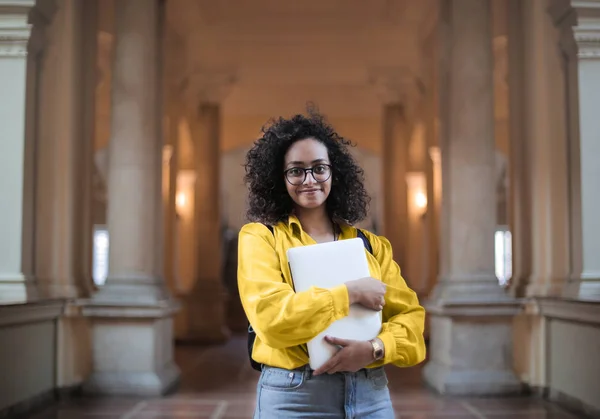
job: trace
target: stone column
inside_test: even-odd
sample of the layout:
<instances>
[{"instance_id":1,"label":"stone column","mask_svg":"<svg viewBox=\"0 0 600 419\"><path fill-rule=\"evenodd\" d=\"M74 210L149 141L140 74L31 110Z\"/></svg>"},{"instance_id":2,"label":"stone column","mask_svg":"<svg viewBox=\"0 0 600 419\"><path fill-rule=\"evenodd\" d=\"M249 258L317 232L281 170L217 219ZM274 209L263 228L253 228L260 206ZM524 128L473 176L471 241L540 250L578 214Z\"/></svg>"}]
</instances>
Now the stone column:
<instances>
[{"instance_id":1,"label":"stone column","mask_svg":"<svg viewBox=\"0 0 600 419\"><path fill-rule=\"evenodd\" d=\"M182 93L188 108L187 117L193 144L195 177L194 188L194 251L196 263L194 271L194 284L183 298L184 307L179 317L185 330L178 340L195 342L216 343L223 342L229 339L231 333L227 326L226 308L228 300L223 280L223 267L222 242L223 226L221 222L220 155L221 104L230 92L235 80L234 75L227 73L196 73L188 77L185 89Z\"/></svg>"},{"instance_id":2,"label":"stone column","mask_svg":"<svg viewBox=\"0 0 600 419\"><path fill-rule=\"evenodd\" d=\"M95 56L96 32L89 18L84 26L84 9L94 5L90 1L85 5L75 0L56 0L57 10L51 25L45 30L48 41L41 61L39 81L39 115L35 122L37 126L36 157L36 210L35 271L40 294L49 298L74 298L89 293L92 287L90 252L91 236L91 197L92 137L83 134L93 112L92 94L95 88ZM32 14L39 21L39 4ZM91 25L93 32L83 33Z\"/></svg>"},{"instance_id":3,"label":"stone column","mask_svg":"<svg viewBox=\"0 0 600 419\"><path fill-rule=\"evenodd\" d=\"M443 39L449 40L451 49L448 79L448 118L441 122L448 125L447 135L441 138L444 201L442 219L444 226L441 251L443 255L444 271L426 306L431 322L430 359L424 370L425 381L440 393L456 395L495 394L513 393L520 390L520 384L512 369L512 319L519 305L506 295L499 285L494 271L494 237L496 218L494 167L493 59L492 54L490 0L462 0L443 3L442 18L449 20L449 33L443 35Z\"/></svg>"},{"instance_id":4,"label":"stone column","mask_svg":"<svg viewBox=\"0 0 600 419\"><path fill-rule=\"evenodd\" d=\"M524 113L525 108L524 103L525 96L524 91L525 82L523 66L525 60L524 33L526 28L523 17L523 2L519 0L509 0L507 4L509 20L507 33L508 44L509 102L509 134L510 138L509 175L510 179L508 219L513 242L512 251L512 273L510 289L512 294L517 297L524 297L531 270L532 239L530 230L531 224L530 210L531 206L530 200L531 196L527 179L527 158L528 154L527 137L525 132L526 120Z\"/></svg>"},{"instance_id":5,"label":"stone column","mask_svg":"<svg viewBox=\"0 0 600 419\"><path fill-rule=\"evenodd\" d=\"M570 271L569 248L569 194L567 153L568 148L565 89L562 56L556 40L548 35L554 35L552 17L546 4L542 2L522 2L525 35L522 41L524 49L524 84L522 106L525 123L524 132L526 140L524 146L524 172L529 200L521 203L529 205L527 219L529 225L527 234L531 236L531 271L525 291L527 297L555 297L560 296ZM516 249L522 258L526 257L525 249ZM563 18L555 16L558 21Z\"/></svg>"},{"instance_id":6,"label":"stone column","mask_svg":"<svg viewBox=\"0 0 600 419\"><path fill-rule=\"evenodd\" d=\"M579 172L575 177L580 180L579 188L574 184L577 193L572 194L571 199L580 201L572 208L577 210L574 216L578 218L578 234L572 238L577 242L573 256L574 275L564 291L567 297L598 301L600 297L600 219L598 215L600 210L600 120L597 115L600 104L600 2L572 1L577 17L577 26L573 29L578 48L578 86L573 86L578 89L579 107L579 147L573 149L573 160L579 160L579 167L572 167Z\"/></svg>"},{"instance_id":7,"label":"stone column","mask_svg":"<svg viewBox=\"0 0 600 419\"><path fill-rule=\"evenodd\" d=\"M177 195L178 149L178 137L179 115L177 111L177 107L173 100L167 95L168 99L167 110L167 127L165 131L167 145L163 151L163 183L164 227L165 234L164 251L164 276L171 292L174 294L177 288L176 265L176 255L175 251L176 247L177 211L176 205Z\"/></svg>"},{"instance_id":8,"label":"stone column","mask_svg":"<svg viewBox=\"0 0 600 419\"><path fill-rule=\"evenodd\" d=\"M408 262L407 248L408 238L408 196L406 178L409 163L408 148L411 130L404 106L398 103L388 103L384 107L383 121L384 125L383 132L383 147L382 170L384 215L383 232L390 242L394 251L394 258L404 270Z\"/></svg>"},{"instance_id":9,"label":"stone column","mask_svg":"<svg viewBox=\"0 0 600 419\"><path fill-rule=\"evenodd\" d=\"M0 302L16 302L36 298L36 290L32 278L28 278L23 274L22 261L24 223L24 182L26 98L27 76L27 47L31 28L28 22L28 13L35 1L22 1L0 0L0 93L0 139L0 234L2 238L0 242Z\"/></svg>"},{"instance_id":10,"label":"stone column","mask_svg":"<svg viewBox=\"0 0 600 419\"><path fill-rule=\"evenodd\" d=\"M116 3L116 40L113 69L111 138L109 146L108 207L109 252L109 273L106 283L83 311L93 319L93 347L94 359L93 372L84 389L91 393L130 395L159 395L171 388L178 379L179 371L173 361L173 342L172 317L176 307L172 301L163 281L162 214L161 185L162 147L159 67L161 60L159 52L160 11L158 0L130 0Z\"/></svg>"},{"instance_id":11,"label":"stone column","mask_svg":"<svg viewBox=\"0 0 600 419\"><path fill-rule=\"evenodd\" d=\"M199 105L195 112L191 113L189 118L191 135L194 143L195 169L194 198L195 252L196 264L194 285L186 298L187 335L182 340L215 343L226 341L230 336L226 315L227 295L223 282L223 267L222 242L223 226L221 222L220 163L220 104L205 102Z\"/></svg>"}]
</instances>

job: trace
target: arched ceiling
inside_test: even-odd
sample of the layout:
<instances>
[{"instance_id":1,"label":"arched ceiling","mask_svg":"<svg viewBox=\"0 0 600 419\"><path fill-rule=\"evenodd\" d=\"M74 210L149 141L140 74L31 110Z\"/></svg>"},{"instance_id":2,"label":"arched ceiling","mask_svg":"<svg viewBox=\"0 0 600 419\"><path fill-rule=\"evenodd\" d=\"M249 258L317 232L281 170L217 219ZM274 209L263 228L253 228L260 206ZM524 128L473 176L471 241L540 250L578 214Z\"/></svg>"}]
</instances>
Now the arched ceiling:
<instances>
[{"instance_id":1,"label":"arched ceiling","mask_svg":"<svg viewBox=\"0 0 600 419\"><path fill-rule=\"evenodd\" d=\"M434 26L437 0L307 0L300 2L268 0L171 0L167 4L167 74L173 86L182 86L193 77L195 85L202 84L204 79L219 79L205 76L210 73L232 74L235 81L223 103L226 113L235 115L278 114L300 111L307 100L314 100L329 114L349 116L356 115L379 115L381 101L372 85L374 74L398 75L403 80L418 78L421 71L421 41Z\"/></svg>"}]
</instances>

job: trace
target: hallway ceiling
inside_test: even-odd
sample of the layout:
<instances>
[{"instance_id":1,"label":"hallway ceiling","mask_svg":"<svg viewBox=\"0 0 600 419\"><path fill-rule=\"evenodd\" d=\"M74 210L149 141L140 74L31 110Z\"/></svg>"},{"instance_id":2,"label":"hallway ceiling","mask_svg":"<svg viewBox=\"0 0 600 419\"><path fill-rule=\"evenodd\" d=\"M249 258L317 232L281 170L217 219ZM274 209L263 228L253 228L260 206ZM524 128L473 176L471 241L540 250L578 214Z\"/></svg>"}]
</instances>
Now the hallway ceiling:
<instances>
[{"instance_id":1,"label":"hallway ceiling","mask_svg":"<svg viewBox=\"0 0 600 419\"><path fill-rule=\"evenodd\" d=\"M298 2L271 0L172 0L167 3L167 75L174 86L195 86L193 96L198 96L209 80L234 78L235 82L226 95L219 91L227 113L239 115L283 113L300 110L306 100L315 100L326 113L344 115L379 115L381 101L372 85L373 74L387 74L412 84L421 72L422 41L435 25L435 0L309 0Z\"/></svg>"}]
</instances>

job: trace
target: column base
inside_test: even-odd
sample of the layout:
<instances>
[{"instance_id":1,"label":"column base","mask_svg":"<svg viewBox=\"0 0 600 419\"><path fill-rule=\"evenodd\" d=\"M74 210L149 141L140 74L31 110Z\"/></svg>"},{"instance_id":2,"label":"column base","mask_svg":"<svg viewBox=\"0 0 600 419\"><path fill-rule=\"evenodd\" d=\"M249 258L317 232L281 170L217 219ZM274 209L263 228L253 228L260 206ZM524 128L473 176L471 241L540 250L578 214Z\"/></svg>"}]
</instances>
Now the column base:
<instances>
[{"instance_id":1,"label":"column base","mask_svg":"<svg viewBox=\"0 0 600 419\"><path fill-rule=\"evenodd\" d=\"M162 396L177 385L180 373L173 360L173 316L178 307L172 300L166 300L156 305L118 305L100 304L97 300L83 308L83 314L92 319L93 360L93 372L83 387L84 393L98 395L143 396Z\"/></svg>"},{"instance_id":2,"label":"column base","mask_svg":"<svg viewBox=\"0 0 600 419\"><path fill-rule=\"evenodd\" d=\"M455 396L477 396L500 395L514 395L521 394L525 389L512 371L494 371L460 370L432 361L425 366L423 374L427 384L436 391L441 394Z\"/></svg>"},{"instance_id":3,"label":"column base","mask_svg":"<svg viewBox=\"0 0 600 419\"><path fill-rule=\"evenodd\" d=\"M559 297L562 295L564 287L564 278L546 278L533 276L529 278L529 282L525 291L525 296L529 298L534 297Z\"/></svg>"},{"instance_id":4,"label":"column base","mask_svg":"<svg viewBox=\"0 0 600 419\"><path fill-rule=\"evenodd\" d=\"M505 395L518 394L524 390L513 369L513 347L512 343L513 325L513 318L518 312L520 305L517 300L503 301L475 303L446 303L438 301L433 305L426 306L430 319L430 359L423 370L424 378L427 384L441 394L461 396Z\"/></svg>"},{"instance_id":5,"label":"column base","mask_svg":"<svg viewBox=\"0 0 600 419\"><path fill-rule=\"evenodd\" d=\"M160 370L149 372L128 372L124 371L102 372L94 372L83 387L84 394L91 395L133 396L150 397L162 396L171 392L176 388L179 382L180 372L177 366L173 363L163 366Z\"/></svg>"},{"instance_id":6,"label":"column base","mask_svg":"<svg viewBox=\"0 0 600 419\"><path fill-rule=\"evenodd\" d=\"M55 299L59 298L68 299L74 299L78 298L80 294L80 290L74 285L66 284L52 284L52 281L39 278L38 277L37 286L39 296L49 299Z\"/></svg>"},{"instance_id":7,"label":"column base","mask_svg":"<svg viewBox=\"0 0 600 419\"><path fill-rule=\"evenodd\" d=\"M440 279L431 294L429 301L433 303L437 301L442 301L445 303L470 304L474 303L479 304L487 302L493 303L500 302L514 302L514 299L499 285L498 280L493 274L483 274L481 275L463 275L459 277L452 275L448 275Z\"/></svg>"},{"instance_id":8,"label":"column base","mask_svg":"<svg viewBox=\"0 0 600 419\"><path fill-rule=\"evenodd\" d=\"M108 278L106 282L93 297L92 304L109 305L159 305L163 302L170 299L169 292L160 278L152 279L145 279L141 281L134 279L126 282L119 279L114 279Z\"/></svg>"},{"instance_id":9,"label":"column base","mask_svg":"<svg viewBox=\"0 0 600 419\"><path fill-rule=\"evenodd\" d=\"M227 312L226 308L228 296L225 290L218 281L199 281L190 294L180 297L183 303L183 308L178 314L176 319L177 327L177 341L184 343L218 344L223 343L229 340L231 336L231 332L227 325Z\"/></svg>"}]
</instances>

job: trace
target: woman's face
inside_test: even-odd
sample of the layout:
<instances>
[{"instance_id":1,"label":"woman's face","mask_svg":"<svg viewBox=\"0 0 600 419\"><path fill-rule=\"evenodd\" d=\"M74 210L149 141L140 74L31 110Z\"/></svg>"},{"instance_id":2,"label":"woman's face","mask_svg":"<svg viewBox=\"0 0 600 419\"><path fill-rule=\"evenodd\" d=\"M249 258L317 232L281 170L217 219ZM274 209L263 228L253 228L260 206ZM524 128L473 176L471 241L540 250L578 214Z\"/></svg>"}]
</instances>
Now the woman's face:
<instances>
[{"instance_id":1,"label":"woman's face","mask_svg":"<svg viewBox=\"0 0 600 419\"><path fill-rule=\"evenodd\" d=\"M301 208L310 209L318 208L325 204L326 200L330 193L331 189L332 176L330 162L327 149L325 145L313 138L307 138L295 142L288 150L284 158L284 180L288 193L296 205ZM311 169L307 171L304 169Z\"/></svg>"}]
</instances>

